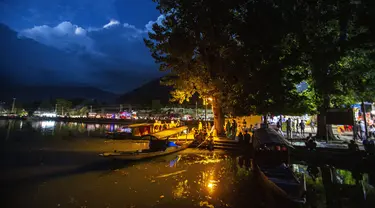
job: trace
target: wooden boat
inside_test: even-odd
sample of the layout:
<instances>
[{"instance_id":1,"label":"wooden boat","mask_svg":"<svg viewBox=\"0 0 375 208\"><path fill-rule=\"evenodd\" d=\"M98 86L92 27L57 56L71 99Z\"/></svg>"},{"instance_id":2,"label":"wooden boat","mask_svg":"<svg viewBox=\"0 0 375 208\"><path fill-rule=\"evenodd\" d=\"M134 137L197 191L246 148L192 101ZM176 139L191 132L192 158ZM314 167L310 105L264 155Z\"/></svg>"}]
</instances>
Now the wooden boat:
<instances>
[{"instance_id":1,"label":"wooden boat","mask_svg":"<svg viewBox=\"0 0 375 208\"><path fill-rule=\"evenodd\" d=\"M190 143L187 143L180 146L174 147L169 147L164 150L157 151L149 149L143 149L135 151L118 151L106 153L101 154L100 156L116 159L127 160L139 160L152 158L160 156L162 156L178 152L188 148L189 144Z\"/></svg>"},{"instance_id":2,"label":"wooden boat","mask_svg":"<svg viewBox=\"0 0 375 208\"><path fill-rule=\"evenodd\" d=\"M159 156L163 156L181 151L189 147L190 143L186 141L182 143L178 141L181 134L187 134L188 127L184 126L183 127L179 127L143 136L141 139L145 140L149 140L149 149L144 149L133 151L118 151L103 153L99 156L116 159L129 160L139 160L151 158ZM171 146L170 140L176 139L177 137L177 142Z\"/></svg>"},{"instance_id":3,"label":"wooden boat","mask_svg":"<svg viewBox=\"0 0 375 208\"><path fill-rule=\"evenodd\" d=\"M290 142L285 139L278 132L271 128L261 128L254 131L252 142L252 146L254 153L254 158L259 164L260 162L270 164L270 163L279 165L283 163L289 164L290 155L290 151L293 147Z\"/></svg>"},{"instance_id":4,"label":"wooden boat","mask_svg":"<svg viewBox=\"0 0 375 208\"><path fill-rule=\"evenodd\" d=\"M298 179L291 169L285 164L289 164L290 158L290 150L294 148L286 139L273 129L269 128L260 128L255 131L253 137L252 142L254 154L253 169L260 177L259 177L266 185L271 187L274 191L274 194L281 198L285 197L297 204L304 204L306 201L306 186L305 177L303 174L301 179Z\"/></svg>"},{"instance_id":5,"label":"wooden boat","mask_svg":"<svg viewBox=\"0 0 375 208\"><path fill-rule=\"evenodd\" d=\"M142 136L147 135L151 133L153 133L153 124L151 123L138 123L140 124L135 124L125 125L118 129L117 131L113 132L109 131L105 133L105 137L107 138L116 139L141 139Z\"/></svg>"}]
</instances>

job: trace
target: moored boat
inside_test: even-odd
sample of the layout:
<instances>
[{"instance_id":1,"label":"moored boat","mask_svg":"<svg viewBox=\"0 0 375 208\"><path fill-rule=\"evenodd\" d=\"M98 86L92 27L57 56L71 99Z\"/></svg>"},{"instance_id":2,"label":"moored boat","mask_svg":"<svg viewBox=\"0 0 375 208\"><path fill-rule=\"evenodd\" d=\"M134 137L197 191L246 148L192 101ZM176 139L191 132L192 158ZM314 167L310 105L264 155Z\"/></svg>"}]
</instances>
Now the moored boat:
<instances>
[{"instance_id":1,"label":"moored boat","mask_svg":"<svg viewBox=\"0 0 375 208\"><path fill-rule=\"evenodd\" d=\"M153 133L153 124L149 123L141 123L137 124L133 124L125 125L121 127L116 131L112 132L110 131L106 132L105 136L106 138L117 139L125 139L123 140L130 139L141 139L142 136L147 135Z\"/></svg>"},{"instance_id":2,"label":"moored boat","mask_svg":"<svg viewBox=\"0 0 375 208\"><path fill-rule=\"evenodd\" d=\"M269 128L260 128L254 132L252 141L254 153L254 163L253 167L255 172L259 172L262 177L261 178L269 181L264 181L267 183L271 182L279 188L274 188L280 196L285 195L290 200L298 204L304 204L306 201L306 186L305 177L303 174L300 178L296 176L288 165L290 158L290 151L294 147L278 133L274 130Z\"/></svg>"},{"instance_id":3,"label":"moored boat","mask_svg":"<svg viewBox=\"0 0 375 208\"><path fill-rule=\"evenodd\" d=\"M115 159L128 160L139 160L157 157L166 155L178 152L188 148L189 144L190 143L187 143L180 146L167 147L165 150L160 150L156 151L151 149L145 149L134 151L118 151L105 153L101 154L101 156Z\"/></svg>"},{"instance_id":4,"label":"moored boat","mask_svg":"<svg viewBox=\"0 0 375 208\"><path fill-rule=\"evenodd\" d=\"M190 143L186 141L181 143L179 140L179 136L182 134L187 134L187 126L182 126L184 127L179 127L143 136L141 139L145 140L149 140L149 149L144 149L133 151L118 151L103 153L99 156L116 159L129 160L139 160L151 158L159 156L163 156L181 151L189 147ZM169 140L177 140L177 142L172 142Z\"/></svg>"}]
</instances>

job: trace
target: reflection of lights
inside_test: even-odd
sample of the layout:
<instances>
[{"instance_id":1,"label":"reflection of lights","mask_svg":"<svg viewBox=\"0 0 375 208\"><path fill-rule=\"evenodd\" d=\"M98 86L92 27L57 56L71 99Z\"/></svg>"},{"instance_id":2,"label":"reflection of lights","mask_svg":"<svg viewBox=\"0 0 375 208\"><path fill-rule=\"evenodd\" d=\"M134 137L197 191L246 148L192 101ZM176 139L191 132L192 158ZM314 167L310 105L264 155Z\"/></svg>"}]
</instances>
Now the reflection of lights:
<instances>
[{"instance_id":1,"label":"reflection of lights","mask_svg":"<svg viewBox=\"0 0 375 208\"><path fill-rule=\"evenodd\" d=\"M212 193L217 185L215 180L211 179L210 179L207 184L206 186L207 186L209 192ZM212 175L211 177L213 177Z\"/></svg>"},{"instance_id":2,"label":"reflection of lights","mask_svg":"<svg viewBox=\"0 0 375 208\"><path fill-rule=\"evenodd\" d=\"M179 182L175 189L172 191L174 196L177 198L183 198L187 196L188 196L189 192L188 180L183 181L185 182Z\"/></svg>"},{"instance_id":3,"label":"reflection of lights","mask_svg":"<svg viewBox=\"0 0 375 208\"><path fill-rule=\"evenodd\" d=\"M215 178L215 171L214 170L207 172L203 172L202 175L202 180L206 182L203 183L206 188L210 194L213 193L217 185L217 181L213 179Z\"/></svg>"},{"instance_id":4,"label":"reflection of lights","mask_svg":"<svg viewBox=\"0 0 375 208\"><path fill-rule=\"evenodd\" d=\"M115 131L115 125L113 124L111 124L109 129L111 129L108 131L113 132Z\"/></svg>"},{"instance_id":5,"label":"reflection of lights","mask_svg":"<svg viewBox=\"0 0 375 208\"><path fill-rule=\"evenodd\" d=\"M178 154L177 158L171 161L170 162L169 166L172 167L174 167L181 158L180 154L179 156Z\"/></svg>"},{"instance_id":6,"label":"reflection of lights","mask_svg":"<svg viewBox=\"0 0 375 208\"><path fill-rule=\"evenodd\" d=\"M93 124L88 124L87 126L87 130L90 131L95 130L95 125Z\"/></svg>"},{"instance_id":7,"label":"reflection of lights","mask_svg":"<svg viewBox=\"0 0 375 208\"><path fill-rule=\"evenodd\" d=\"M23 121L21 121L20 124L20 129L22 129L23 125Z\"/></svg>"},{"instance_id":8,"label":"reflection of lights","mask_svg":"<svg viewBox=\"0 0 375 208\"><path fill-rule=\"evenodd\" d=\"M55 126L55 121L43 121L41 122L41 126L43 129L47 128L51 128Z\"/></svg>"}]
</instances>

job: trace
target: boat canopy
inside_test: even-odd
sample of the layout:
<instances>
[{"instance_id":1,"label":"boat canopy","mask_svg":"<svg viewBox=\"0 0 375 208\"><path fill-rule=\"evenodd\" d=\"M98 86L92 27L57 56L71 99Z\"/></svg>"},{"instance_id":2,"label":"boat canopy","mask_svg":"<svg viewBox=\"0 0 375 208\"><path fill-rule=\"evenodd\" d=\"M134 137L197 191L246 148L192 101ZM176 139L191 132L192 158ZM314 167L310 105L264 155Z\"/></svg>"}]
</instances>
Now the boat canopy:
<instances>
[{"instance_id":1,"label":"boat canopy","mask_svg":"<svg viewBox=\"0 0 375 208\"><path fill-rule=\"evenodd\" d=\"M178 127L165 130L151 134L144 136L151 136L151 139L158 140L165 140L172 136L178 135L179 134L183 132L189 128L186 126L180 126L182 127Z\"/></svg>"},{"instance_id":2,"label":"boat canopy","mask_svg":"<svg viewBox=\"0 0 375 208\"><path fill-rule=\"evenodd\" d=\"M153 126L153 123L139 123L135 124L131 124L127 126L129 128L133 128L147 126Z\"/></svg>"},{"instance_id":3,"label":"boat canopy","mask_svg":"<svg viewBox=\"0 0 375 208\"><path fill-rule=\"evenodd\" d=\"M261 128L254 131L253 139L253 143L257 146L265 145L269 146L280 145L286 146L290 148L293 148L289 141L284 138L275 130L271 128Z\"/></svg>"}]
</instances>

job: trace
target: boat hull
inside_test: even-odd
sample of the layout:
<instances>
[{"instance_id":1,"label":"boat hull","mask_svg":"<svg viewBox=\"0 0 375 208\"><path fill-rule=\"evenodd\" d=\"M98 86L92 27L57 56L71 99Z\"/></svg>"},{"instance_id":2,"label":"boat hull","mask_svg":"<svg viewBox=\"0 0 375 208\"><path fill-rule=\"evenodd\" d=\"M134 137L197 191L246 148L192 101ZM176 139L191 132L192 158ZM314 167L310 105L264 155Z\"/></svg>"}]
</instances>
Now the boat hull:
<instances>
[{"instance_id":1,"label":"boat hull","mask_svg":"<svg viewBox=\"0 0 375 208\"><path fill-rule=\"evenodd\" d=\"M111 152L100 154L100 156L107 158L123 160L130 160L130 161L147 159L166 155L175 153L183 150L187 148L188 148L189 144L188 143L177 147L169 147L164 151L151 151L148 149L143 150L139 151L123 152Z\"/></svg>"}]
</instances>

